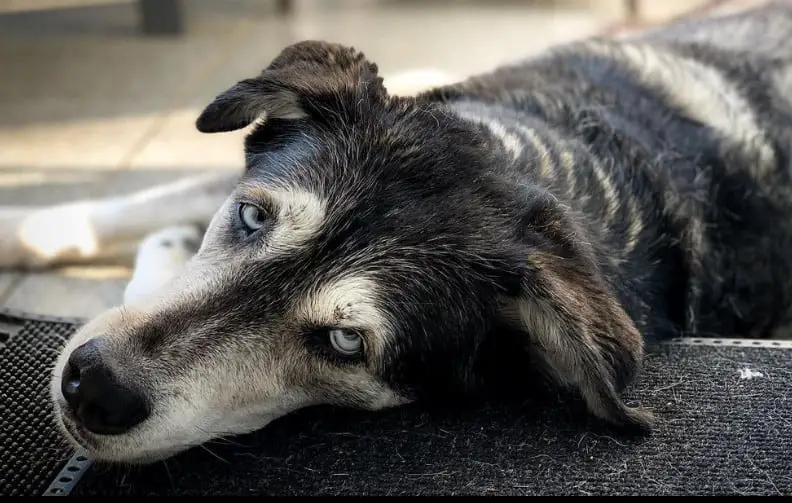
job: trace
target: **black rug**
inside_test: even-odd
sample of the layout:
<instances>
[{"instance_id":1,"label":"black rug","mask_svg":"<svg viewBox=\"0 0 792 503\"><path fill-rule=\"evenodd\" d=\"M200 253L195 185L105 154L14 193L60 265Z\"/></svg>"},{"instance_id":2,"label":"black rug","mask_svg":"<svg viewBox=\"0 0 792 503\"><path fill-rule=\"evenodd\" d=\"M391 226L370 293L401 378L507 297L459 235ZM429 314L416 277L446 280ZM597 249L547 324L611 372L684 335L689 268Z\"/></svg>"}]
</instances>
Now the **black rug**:
<instances>
[{"instance_id":1,"label":"black rug","mask_svg":"<svg viewBox=\"0 0 792 503\"><path fill-rule=\"evenodd\" d=\"M92 466L71 491L72 495L453 495L457 494L494 495L579 494L610 495L792 495L792 393L792 346L711 341L705 344L671 344L650 352L640 381L626 393L629 402L652 408L662 421L651 438L626 437L587 416L578 401L549 393L515 403L470 404L451 411L412 406L379 413L365 413L326 407L308 409L283 418L259 432L194 449L167 461L143 467ZM4 384L12 382L23 392L0 392L3 428L0 434L0 494L40 494L70 468L79 475L80 466L67 466L57 437L48 422L46 375L59 343L76 327L68 323L29 320L15 323L5 316L7 326L24 326L0 351L0 378Z\"/></svg>"}]
</instances>

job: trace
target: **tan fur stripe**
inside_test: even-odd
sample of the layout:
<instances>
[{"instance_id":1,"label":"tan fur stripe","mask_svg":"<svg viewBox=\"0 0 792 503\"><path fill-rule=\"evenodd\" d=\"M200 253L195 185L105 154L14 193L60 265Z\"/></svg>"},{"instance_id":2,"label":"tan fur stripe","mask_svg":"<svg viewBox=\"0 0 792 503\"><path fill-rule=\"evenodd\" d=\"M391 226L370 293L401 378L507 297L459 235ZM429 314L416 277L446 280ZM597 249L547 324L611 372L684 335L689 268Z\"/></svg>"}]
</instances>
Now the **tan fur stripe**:
<instances>
[{"instance_id":1,"label":"tan fur stripe","mask_svg":"<svg viewBox=\"0 0 792 503\"><path fill-rule=\"evenodd\" d=\"M609 175L602 165L597 160L593 159L592 162L592 168L596 178L602 189L606 205L605 207L607 220L612 223L617 215L619 208L619 202L618 193Z\"/></svg>"},{"instance_id":2,"label":"tan fur stripe","mask_svg":"<svg viewBox=\"0 0 792 503\"><path fill-rule=\"evenodd\" d=\"M718 70L701 62L637 43L616 45L603 41L592 41L585 44L590 51L616 60L625 64L643 81L662 90L668 99L690 118L711 126L758 158L757 175L775 163L775 155L749 104L741 95L738 89Z\"/></svg>"},{"instance_id":3,"label":"tan fur stripe","mask_svg":"<svg viewBox=\"0 0 792 503\"><path fill-rule=\"evenodd\" d=\"M455 111L458 116L468 121L485 126L495 138L499 140L510 154L515 162L522 154L524 144L518 136L508 131L503 124L493 119L482 117L468 111L463 108L457 108Z\"/></svg>"},{"instance_id":4,"label":"tan fur stripe","mask_svg":"<svg viewBox=\"0 0 792 503\"><path fill-rule=\"evenodd\" d=\"M547 179L551 179L554 171L553 164L549 148L538 134L534 130L524 126L519 126L520 131L528 140L538 155L539 166L538 167L538 174L540 178Z\"/></svg>"},{"instance_id":5,"label":"tan fur stripe","mask_svg":"<svg viewBox=\"0 0 792 503\"><path fill-rule=\"evenodd\" d=\"M566 150L561 152L560 158L562 167L565 171L569 194L574 197L576 189L575 162L574 154L570 151Z\"/></svg>"},{"instance_id":6,"label":"tan fur stripe","mask_svg":"<svg viewBox=\"0 0 792 503\"><path fill-rule=\"evenodd\" d=\"M635 249L638 243L639 236L643 229L642 216L638 208L637 203L634 197L630 196L627 201L629 214L629 221L627 238L626 243L626 251L629 252Z\"/></svg>"}]
</instances>

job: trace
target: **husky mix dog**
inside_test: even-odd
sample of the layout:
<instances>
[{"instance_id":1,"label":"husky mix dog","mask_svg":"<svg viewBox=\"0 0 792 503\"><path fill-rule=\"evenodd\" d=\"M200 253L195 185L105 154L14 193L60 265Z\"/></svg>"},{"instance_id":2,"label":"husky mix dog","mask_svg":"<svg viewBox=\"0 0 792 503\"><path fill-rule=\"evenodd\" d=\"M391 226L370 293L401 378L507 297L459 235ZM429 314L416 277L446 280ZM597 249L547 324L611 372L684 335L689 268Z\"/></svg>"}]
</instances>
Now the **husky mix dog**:
<instances>
[{"instance_id":1,"label":"husky mix dog","mask_svg":"<svg viewBox=\"0 0 792 503\"><path fill-rule=\"evenodd\" d=\"M647 432L656 419L648 411L626 406L619 393L637 378L646 345L677 336L772 337L791 321L792 306L792 5L775 3L745 12L704 20L678 22L647 33L616 39L592 38L554 47L538 56L407 97L389 94L375 64L352 48L315 40L287 46L259 75L239 81L209 103L197 119L197 129L209 133L246 129L244 173L208 175L120 198L31 210L7 208L0 211L0 260L4 266L45 266L81 257L94 258L122 241L149 236L143 245L180 250L131 282L124 305L93 318L67 343L55 366L51 387L54 412L67 438L99 460L150 463L220 436L251 432L292 411L321 403L372 410L423 400L463 397L527 365L580 396L594 416L618 426ZM54 221L71 229L67 235L41 231Z\"/></svg>"}]
</instances>

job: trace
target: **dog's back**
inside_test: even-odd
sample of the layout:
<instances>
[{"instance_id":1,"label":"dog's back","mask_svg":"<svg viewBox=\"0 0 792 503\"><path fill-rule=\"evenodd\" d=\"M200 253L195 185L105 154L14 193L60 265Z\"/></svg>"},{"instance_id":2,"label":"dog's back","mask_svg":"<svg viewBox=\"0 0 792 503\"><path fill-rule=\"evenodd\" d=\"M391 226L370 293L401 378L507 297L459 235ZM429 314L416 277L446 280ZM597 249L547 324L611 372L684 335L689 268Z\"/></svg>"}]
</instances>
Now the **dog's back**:
<instances>
[{"instance_id":1,"label":"dog's back","mask_svg":"<svg viewBox=\"0 0 792 503\"><path fill-rule=\"evenodd\" d=\"M543 55L430 93L426 96L454 104L462 114L490 118L500 131L508 151L511 132L533 144L524 154L552 158L546 163L515 162L503 173L549 187L557 197L579 213L603 268L628 311L647 337L679 333L768 336L790 321L792 298L792 202L789 159L792 146L792 4L775 3L749 12L710 20L685 22L619 41L593 39L557 48ZM565 166L554 171L541 166Z\"/></svg>"}]
</instances>

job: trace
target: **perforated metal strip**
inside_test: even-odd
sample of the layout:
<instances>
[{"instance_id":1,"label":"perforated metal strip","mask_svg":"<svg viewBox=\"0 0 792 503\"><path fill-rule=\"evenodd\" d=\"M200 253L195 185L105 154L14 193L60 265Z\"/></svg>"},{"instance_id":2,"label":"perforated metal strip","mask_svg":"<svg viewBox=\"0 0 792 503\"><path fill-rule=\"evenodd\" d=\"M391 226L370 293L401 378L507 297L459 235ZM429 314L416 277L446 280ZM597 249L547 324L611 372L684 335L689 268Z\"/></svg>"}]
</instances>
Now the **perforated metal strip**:
<instances>
[{"instance_id":1,"label":"perforated metal strip","mask_svg":"<svg viewBox=\"0 0 792 503\"><path fill-rule=\"evenodd\" d=\"M93 463L83 452L77 452L70 459L43 494L43 496L68 496L81 478L87 471Z\"/></svg>"},{"instance_id":2,"label":"perforated metal strip","mask_svg":"<svg viewBox=\"0 0 792 503\"><path fill-rule=\"evenodd\" d=\"M697 338L680 338L667 341L663 344L690 346L714 346L747 347L777 349L792 349L792 340L763 340L732 338Z\"/></svg>"}]
</instances>

